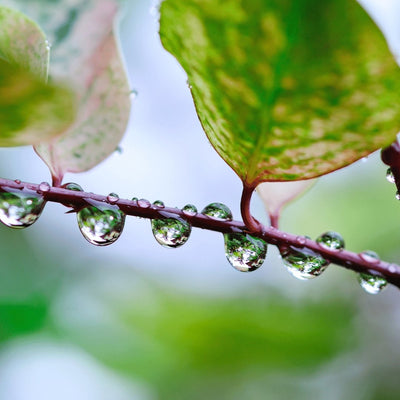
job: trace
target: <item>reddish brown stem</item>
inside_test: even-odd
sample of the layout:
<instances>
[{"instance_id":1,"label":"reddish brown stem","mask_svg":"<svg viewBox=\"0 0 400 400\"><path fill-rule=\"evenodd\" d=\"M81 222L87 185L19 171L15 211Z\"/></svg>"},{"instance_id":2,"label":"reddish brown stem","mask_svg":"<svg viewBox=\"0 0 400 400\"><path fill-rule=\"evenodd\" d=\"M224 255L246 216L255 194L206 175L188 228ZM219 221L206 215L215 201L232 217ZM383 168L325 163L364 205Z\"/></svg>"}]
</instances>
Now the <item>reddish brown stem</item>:
<instances>
[{"instance_id":1,"label":"reddish brown stem","mask_svg":"<svg viewBox=\"0 0 400 400\"><path fill-rule=\"evenodd\" d=\"M331 262L357 272L367 273L372 271L385 276L390 283L400 288L400 266L382 261L369 262L358 254L345 250L338 251L326 249L309 239L280 231L272 227L264 226L250 216L254 224L251 230L252 235L259 237L269 243L280 247L289 246L307 248L312 250ZM125 214L149 219L179 217L185 219L194 227L225 233L249 233L249 225L238 221L228 221L216 220L202 214L191 216L185 214L180 209L167 207L145 206L140 202L123 199L119 199L116 204ZM79 209L94 201L108 203L107 196L84 192L73 191L57 187L53 187L44 192L39 189L39 185L35 184L9 180L0 178L0 190L7 191L11 189L23 191L33 191L41 193L47 201L55 202L65 205L73 209ZM244 211L247 218L249 217L249 205L252 192L247 191L242 198Z\"/></svg>"},{"instance_id":2,"label":"reddish brown stem","mask_svg":"<svg viewBox=\"0 0 400 400\"><path fill-rule=\"evenodd\" d=\"M254 218L251 214L250 206L251 204L251 198L255 188L244 184L242 193L241 202L241 213L243 221L246 226L250 232L255 232L261 230L261 223Z\"/></svg>"}]
</instances>

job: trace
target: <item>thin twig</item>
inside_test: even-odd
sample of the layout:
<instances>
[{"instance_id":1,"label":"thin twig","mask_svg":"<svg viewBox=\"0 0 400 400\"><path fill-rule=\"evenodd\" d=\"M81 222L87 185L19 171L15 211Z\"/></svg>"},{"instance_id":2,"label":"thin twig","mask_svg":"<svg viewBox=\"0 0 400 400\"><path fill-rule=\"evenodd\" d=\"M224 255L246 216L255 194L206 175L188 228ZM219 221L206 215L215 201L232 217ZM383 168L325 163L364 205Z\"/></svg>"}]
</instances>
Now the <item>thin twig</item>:
<instances>
[{"instance_id":1,"label":"thin twig","mask_svg":"<svg viewBox=\"0 0 400 400\"><path fill-rule=\"evenodd\" d=\"M225 221L213 219L200 213L192 216L186 214L177 208L163 207L158 207L146 202L132 200L120 199L115 203L111 204L118 206L121 211L128 215L152 219L178 217L185 219L194 227L222 233L249 233L279 247L290 246L298 248L309 248L331 262L356 272L368 273L371 271L385 276L390 283L400 288L400 266L382 261L370 262L358 254L345 250L333 250L327 249L310 239L281 231L275 228L265 226L254 220L256 225L249 229L242 221ZM84 192L74 191L52 186L46 191L40 190L39 185L35 184L9 180L0 178L0 189L4 191L11 190L32 191L40 193L46 201L59 203L73 209L78 210L96 201L103 203L108 203L107 196ZM244 203L249 204L250 198L247 192Z\"/></svg>"}]
</instances>

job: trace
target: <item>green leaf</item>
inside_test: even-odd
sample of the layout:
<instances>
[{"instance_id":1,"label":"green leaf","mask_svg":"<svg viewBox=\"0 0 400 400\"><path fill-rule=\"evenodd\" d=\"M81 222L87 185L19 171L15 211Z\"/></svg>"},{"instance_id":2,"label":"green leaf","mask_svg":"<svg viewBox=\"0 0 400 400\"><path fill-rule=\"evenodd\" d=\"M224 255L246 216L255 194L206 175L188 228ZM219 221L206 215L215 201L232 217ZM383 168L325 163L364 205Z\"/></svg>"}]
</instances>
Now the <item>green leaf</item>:
<instances>
[{"instance_id":1,"label":"green leaf","mask_svg":"<svg viewBox=\"0 0 400 400\"><path fill-rule=\"evenodd\" d=\"M175 56L186 71L199 118L208 137L215 149L247 185L254 187L262 181L283 181L313 178L345 166L393 141L398 130L400 115L400 72L381 33L366 13L355 0L254 0L247 2L236 0L165 0L161 6L160 36L164 47Z\"/></svg>"},{"instance_id":2,"label":"green leaf","mask_svg":"<svg viewBox=\"0 0 400 400\"><path fill-rule=\"evenodd\" d=\"M53 44L55 60L50 72L68 79L77 90L79 97L79 109L75 123L58 138L35 147L36 151L49 167L56 182L60 182L66 172L82 172L94 167L115 151L126 129L130 111L130 89L113 30L114 19L117 11L117 2L113 0L79 1L62 0L57 3L58 9L53 7L54 15L60 12L59 20L64 22L57 27L57 31L52 33L56 40ZM49 18L49 25L53 21Z\"/></svg>"},{"instance_id":3,"label":"green leaf","mask_svg":"<svg viewBox=\"0 0 400 400\"><path fill-rule=\"evenodd\" d=\"M19 12L0 6L0 24L2 28L0 32L0 146L4 147L34 144L47 140L59 134L70 125L75 115L74 96L68 88L51 85L46 85L49 51L44 34L35 23Z\"/></svg>"}]
</instances>

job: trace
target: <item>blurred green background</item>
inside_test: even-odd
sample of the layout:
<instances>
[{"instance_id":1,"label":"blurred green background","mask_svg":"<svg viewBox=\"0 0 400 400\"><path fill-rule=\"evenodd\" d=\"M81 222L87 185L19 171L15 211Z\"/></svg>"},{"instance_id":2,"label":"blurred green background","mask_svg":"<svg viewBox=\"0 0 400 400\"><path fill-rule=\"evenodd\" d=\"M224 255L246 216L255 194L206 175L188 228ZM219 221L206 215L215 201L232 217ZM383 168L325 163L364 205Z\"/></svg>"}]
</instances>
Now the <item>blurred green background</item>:
<instances>
[{"instance_id":1,"label":"blurred green background","mask_svg":"<svg viewBox=\"0 0 400 400\"><path fill-rule=\"evenodd\" d=\"M224 258L222 237L216 233L195 231L187 245L176 251L161 248L152 237L148 221L129 218L124 233L117 243L107 248L95 248L82 239L72 215L63 215L63 206L48 204L37 224L24 231L15 231L0 225L1 254L0 271L0 400L72 399L77 400L230 399L322 399L385 400L400 398L400 389L397 382L400 371L399 357L400 297L397 288L389 287L378 296L367 295L359 286L353 272L331 265L320 278L308 282L298 281L285 271L276 250L271 246L264 266L250 275L232 269ZM209 146L199 126L186 85L185 76L173 58L162 50L157 34L157 21L148 1L133 2L121 23L122 42L132 85L139 93L121 155L116 154L90 173L67 177L82 184L87 190L105 193L116 190L122 197L145 196L152 200L161 197L168 205L194 203L200 208L211 201L222 201L230 206L238 219L240 182ZM347 248L354 251L373 249L384 259L397 263L400 257L400 209L393 186L384 179L386 170L376 154L354 165L323 178L303 197L288 207L282 218L282 229L315 237L327 230L336 230L344 236ZM9 149L1 151L0 176L39 182L48 178L48 173L30 149ZM255 199L253 212L266 223L262 204Z\"/></svg>"}]
</instances>

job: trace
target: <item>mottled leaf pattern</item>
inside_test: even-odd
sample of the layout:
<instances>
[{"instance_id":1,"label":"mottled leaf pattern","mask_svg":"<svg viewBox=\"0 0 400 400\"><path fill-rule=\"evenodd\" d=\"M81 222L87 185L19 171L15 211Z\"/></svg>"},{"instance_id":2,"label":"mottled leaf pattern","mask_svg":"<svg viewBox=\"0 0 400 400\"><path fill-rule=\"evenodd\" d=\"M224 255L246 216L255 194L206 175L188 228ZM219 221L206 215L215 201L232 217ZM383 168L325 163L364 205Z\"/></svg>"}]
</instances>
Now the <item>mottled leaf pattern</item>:
<instances>
[{"instance_id":1,"label":"mottled leaf pattern","mask_svg":"<svg viewBox=\"0 0 400 400\"><path fill-rule=\"evenodd\" d=\"M46 85L49 51L46 39L43 33L35 23L20 12L0 6L0 147L36 144L58 135L70 125L75 116L74 95L69 89L53 85Z\"/></svg>"},{"instance_id":2,"label":"mottled leaf pattern","mask_svg":"<svg viewBox=\"0 0 400 400\"><path fill-rule=\"evenodd\" d=\"M286 181L317 177L347 165L392 141L399 129L400 113L400 72L381 33L366 13L355 0L184 0L165 0L161 6L160 34L164 47L176 57L187 73L198 116L209 139L216 150L247 185L253 187L264 181Z\"/></svg>"},{"instance_id":3,"label":"mottled leaf pattern","mask_svg":"<svg viewBox=\"0 0 400 400\"><path fill-rule=\"evenodd\" d=\"M5 0L11 5L26 9L27 13L39 23L48 36L52 45L50 76L65 79L76 89L79 98L78 115L73 126L55 140L35 147L36 151L49 167L56 182L60 182L65 172L82 172L95 166L115 151L126 129L130 110L129 87L113 28L118 6L117 0L59 0L55 1L23 0Z\"/></svg>"}]
</instances>

